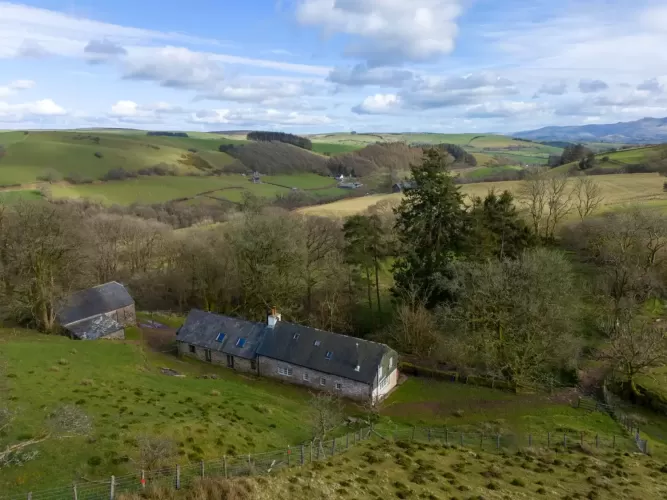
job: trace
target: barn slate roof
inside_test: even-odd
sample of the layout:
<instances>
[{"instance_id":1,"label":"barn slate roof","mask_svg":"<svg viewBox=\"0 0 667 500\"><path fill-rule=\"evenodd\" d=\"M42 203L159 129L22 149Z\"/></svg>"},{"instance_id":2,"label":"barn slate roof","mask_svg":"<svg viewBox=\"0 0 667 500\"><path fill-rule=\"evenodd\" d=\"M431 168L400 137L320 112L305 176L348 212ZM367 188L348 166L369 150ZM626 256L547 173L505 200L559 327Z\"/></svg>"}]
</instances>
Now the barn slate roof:
<instances>
[{"instance_id":1,"label":"barn slate roof","mask_svg":"<svg viewBox=\"0 0 667 500\"><path fill-rule=\"evenodd\" d=\"M253 360L256 356L256 350L264 335L266 324L247 321L194 309L188 315L183 325L177 333L177 340L227 354ZM237 346L237 342L240 337L246 339L243 347ZM222 342L215 340L221 332L225 334Z\"/></svg>"},{"instance_id":2,"label":"barn slate roof","mask_svg":"<svg viewBox=\"0 0 667 500\"><path fill-rule=\"evenodd\" d=\"M177 340L205 348L248 359L253 359L259 355L329 374L372 385L384 355L392 350L386 345L287 322L280 321L272 328L266 324L238 319L194 309L189 314L184 324L178 331ZM236 347L237 338L245 338L246 342L243 348ZM225 334L223 341L219 343L215 338L221 333ZM327 359L329 351L332 355Z\"/></svg>"},{"instance_id":3,"label":"barn slate roof","mask_svg":"<svg viewBox=\"0 0 667 500\"><path fill-rule=\"evenodd\" d=\"M286 322L279 321L274 328L268 328L263 341L256 354L325 373L368 384L373 384L379 366L384 355L392 350L386 345L344 335ZM327 359L327 353L331 353L331 359ZM359 365L359 372L355 369Z\"/></svg>"},{"instance_id":4,"label":"barn slate roof","mask_svg":"<svg viewBox=\"0 0 667 500\"><path fill-rule=\"evenodd\" d=\"M57 314L60 324L66 327L69 324L132 305L134 301L124 286L114 281L101 285L76 292L68 297Z\"/></svg>"},{"instance_id":5,"label":"barn slate roof","mask_svg":"<svg viewBox=\"0 0 667 500\"><path fill-rule=\"evenodd\" d=\"M66 329L71 332L74 337L81 340L95 340L117 332L123 330L123 326L113 319L103 314L67 325Z\"/></svg>"}]
</instances>

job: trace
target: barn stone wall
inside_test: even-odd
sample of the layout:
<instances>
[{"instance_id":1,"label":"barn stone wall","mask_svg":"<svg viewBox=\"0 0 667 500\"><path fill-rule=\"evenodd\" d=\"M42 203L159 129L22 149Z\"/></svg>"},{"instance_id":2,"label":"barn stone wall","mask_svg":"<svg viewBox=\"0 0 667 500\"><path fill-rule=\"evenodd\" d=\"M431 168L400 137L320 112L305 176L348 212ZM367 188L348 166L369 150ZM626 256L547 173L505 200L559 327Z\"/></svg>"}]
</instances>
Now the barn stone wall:
<instances>
[{"instance_id":1,"label":"barn stone wall","mask_svg":"<svg viewBox=\"0 0 667 500\"><path fill-rule=\"evenodd\" d=\"M125 339L125 331L126 330L122 329L115 332L109 334L101 338L104 339L117 340L121 340Z\"/></svg>"},{"instance_id":2,"label":"barn stone wall","mask_svg":"<svg viewBox=\"0 0 667 500\"><path fill-rule=\"evenodd\" d=\"M338 392L343 396L352 399L363 401L370 399L371 395L371 386L367 384L340 377L269 358L263 356L259 356L259 375L276 379L290 383L304 386L319 390ZM279 369L288 367L292 368L292 376L281 375ZM337 389L335 384L341 384L341 388ZM324 379L324 384L321 383L321 379Z\"/></svg>"},{"instance_id":3,"label":"barn stone wall","mask_svg":"<svg viewBox=\"0 0 667 500\"><path fill-rule=\"evenodd\" d=\"M178 342L178 351L180 355L182 355L195 358L203 362L210 363L225 367L228 367L227 354L219 351L211 351L211 361L207 361L206 356L206 349L199 346L195 346L195 353L190 353L190 344L186 342ZM253 362L247 359L234 356L234 370L237 371L249 373L257 373L257 363L255 362L253 369Z\"/></svg>"},{"instance_id":4,"label":"barn stone wall","mask_svg":"<svg viewBox=\"0 0 667 500\"><path fill-rule=\"evenodd\" d=\"M105 315L114 319L120 324L124 326L136 326L136 318L135 305L133 304L123 308L122 308L106 313Z\"/></svg>"}]
</instances>

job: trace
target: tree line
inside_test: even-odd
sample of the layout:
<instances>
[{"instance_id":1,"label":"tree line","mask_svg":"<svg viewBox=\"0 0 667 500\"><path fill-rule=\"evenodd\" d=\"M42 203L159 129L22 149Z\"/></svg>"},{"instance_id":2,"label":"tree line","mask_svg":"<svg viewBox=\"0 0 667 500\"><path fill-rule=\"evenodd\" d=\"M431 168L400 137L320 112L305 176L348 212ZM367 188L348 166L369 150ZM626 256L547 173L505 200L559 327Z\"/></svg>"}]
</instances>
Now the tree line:
<instances>
[{"instance_id":1,"label":"tree line","mask_svg":"<svg viewBox=\"0 0 667 500\"><path fill-rule=\"evenodd\" d=\"M515 198L510 192L490 192L484 197L465 198L449 172L450 154L433 147L411 169L413 186L397 206L383 201L363 213L342 220L304 215L266 206L250 195L221 225L176 230L167 223L74 203L22 202L0 210L0 311L5 319L48 332L57 331L56 312L64 297L72 291L112 280L126 283L141 309L187 312L192 307L262 321L268 309L278 306L286 320L386 342L410 357L463 372L493 376L516 384L576 381L586 347L602 359L630 381L663 361L666 354L659 331L645 313L646 304L663 299L667 280L667 223L653 212L637 209L597 217L603 201L599 187L591 177L566 178L535 172L523 183Z\"/></svg>"},{"instance_id":2,"label":"tree line","mask_svg":"<svg viewBox=\"0 0 667 500\"><path fill-rule=\"evenodd\" d=\"M253 141L260 141L269 142L273 141L291 144L300 148L308 150L312 150L312 142L307 138L289 133L264 131L255 131L247 133L247 139Z\"/></svg>"}]
</instances>

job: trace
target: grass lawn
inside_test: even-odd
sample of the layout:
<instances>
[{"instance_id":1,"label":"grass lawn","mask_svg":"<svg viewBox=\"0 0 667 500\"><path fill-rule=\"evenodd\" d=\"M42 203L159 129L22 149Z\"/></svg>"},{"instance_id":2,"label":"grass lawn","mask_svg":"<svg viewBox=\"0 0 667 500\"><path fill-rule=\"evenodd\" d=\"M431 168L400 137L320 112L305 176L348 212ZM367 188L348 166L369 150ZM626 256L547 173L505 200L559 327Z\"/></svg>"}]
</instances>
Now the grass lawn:
<instances>
[{"instance_id":1,"label":"grass lawn","mask_svg":"<svg viewBox=\"0 0 667 500\"><path fill-rule=\"evenodd\" d=\"M38 200L42 199L42 193L38 190L8 190L6 191L0 191L0 203L15 203L24 200L29 201L34 200Z\"/></svg>"},{"instance_id":2,"label":"grass lawn","mask_svg":"<svg viewBox=\"0 0 667 500\"><path fill-rule=\"evenodd\" d=\"M463 171L461 172L462 177L471 178L479 178L484 177L490 175L497 174L506 171L521 170L522 168L518 166L499 166L495 167L480 167Z\"/></svg>"},{"instance_id":3,"label":"grass lawn","mask_svg":"<svg viewBox=\"0 0 667 500\"><path fill-rule=\"evenodd\" d=\"M161 203L175 199L194 196L204 192L215 191L210 195L237 202L241 201L243 191L249 191L261 197L273 197L278 193L288 192L287 189L266 184L253 184L239 174L231 174L220 176L199 176L195 177L183 176L160 176L142 177L113 182L79 185L57 184L51 186L52 194L55 198L88 198L110 204L128 205L137 202L146 204L155 203Z\"/></svg>"},{"instance_id":4,"label":"grass lawn","mask_svg":"<svg viewBox=\"0 0 667 500\"><path fill-rule=\"evenodd\" d=\"M650 174L618 174L594 177L602 189L604 198L601 211L611 211L623 209L634 205L652 207L659 209L667 209L667 194L663 190L664 179L656 173ZM340 217L344 217L362 212L380 201L387 200L397 203L402 199L402 194L388 194L366 196L300 209L304 213ZM471 196L485 196L491 188L497 191L508 190L515 193L521 185L521 181L506 181L502 182L490 182L461 185L462 192Z\"/></svg>"},{"instance_id":5,"label":"grass lawn","mask_svg":"<svg viewBox=\"0 0 667 500\"><path fill-rule=\"evenodd\" d=\"M622 435L622 428L608 415L597 412L588 412L573 407L564 395L550 397L539 394L518 394L458 383L418 378L410 378L392 394L383 406L382 415L386 418L380 427L390 429L394 426L399 429L404 426L432 426L485 431L490 434L507 433L526 435L530 433L546 438L547 432L573 434L584 432L589 434Z\"/></svg>"},{"instance_id":6,"label":"grass lawn","mask_svg":"<svg viewBox=\"0 0 667 500\"><path fill-rule=\"evenodd\" d=\"M307 408L308 393L296 387L240 375L225 369L143 350L138 341L104 341L78 342L62 337L46 336L23 330L3 330L0 334L0 360L6 363L9 406L20 414L9 432L11 436L41 436L45 429L45 419L50 411L62 405L76 405L85 411L94 422L91 436L58 440L50 439L35 447L40 455L23 466L3 469L0 475L0 492L24 491L27 486L35 490L79 480L120 475L136 468L137 450L134 440L140 436L159 436L174 439L179 449L177 460L182 462L281 448L308 438L309 428L301 423ZM160 372L160 367L170 367L186 376L182 378L167 376ZM204 373L215 373L219 379L198 379ZM136 339L139 335L134 329L129 336Z\"/></svg>"}]
</instances>

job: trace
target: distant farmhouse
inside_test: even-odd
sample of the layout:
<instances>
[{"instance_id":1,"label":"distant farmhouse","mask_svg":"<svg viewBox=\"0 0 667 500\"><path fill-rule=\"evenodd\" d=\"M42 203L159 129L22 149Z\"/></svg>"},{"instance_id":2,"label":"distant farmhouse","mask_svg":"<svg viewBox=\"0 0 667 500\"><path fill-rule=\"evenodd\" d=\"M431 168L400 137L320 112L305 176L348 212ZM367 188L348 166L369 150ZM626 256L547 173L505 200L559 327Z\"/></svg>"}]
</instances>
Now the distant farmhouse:
<instances>
[{"instance_id":1,"label":"distant farmhouse","mask_svg":"<svg viewBox=\"0 0 667 500\"><path fill-rule=\"evenodd\" d=\"M398 379L397 363L399 355L386 345L304 326L281 321L281 316L274 311L268 317L266 323L252 322L192 309L177 335L178 353L239 371L252 373L315 389L337 392L346 397L362 401L379 401L396 386Z\"/></svg>"},{"instance_id":2,"label":"distant farmhouse","mask_svg":"<svg viewBox=\"0 0 667 500\"><path fill-rule=\"evenodd\" d=\"M92 340L101 338L114 339L124 339L124 326L134 325L136 321L134 301L124 286L116 282L110 282L105 284L77 292L69 296L57 314L57 318L60 325L69 332L72 337L81 340Z\"/></svg>"}]
</instances>

